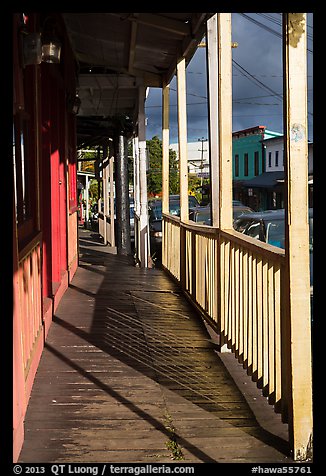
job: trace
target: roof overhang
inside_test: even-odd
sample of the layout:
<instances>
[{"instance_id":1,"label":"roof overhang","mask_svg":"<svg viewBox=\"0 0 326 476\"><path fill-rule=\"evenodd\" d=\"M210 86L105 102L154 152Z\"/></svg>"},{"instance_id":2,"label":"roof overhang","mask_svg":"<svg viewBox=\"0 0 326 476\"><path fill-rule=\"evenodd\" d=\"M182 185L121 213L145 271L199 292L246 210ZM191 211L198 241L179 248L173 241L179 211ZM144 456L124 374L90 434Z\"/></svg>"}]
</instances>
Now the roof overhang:
<instances>
[{"instance_id":1,"label":"roof overhang","mask_svg":"<svg viewBox=\"0 0 326 476\"><path fill-rule=\"evenodd\" d=\"M206 21L214 13L62 13L67 31L78 65L78 93L82 102L79 114L79 124L83 123L81 118L107 118L118 115L128 116L135 123L138 107L139 86L150 87L161 87L165 83L169 83L175 74L178 59L184 57L188 63L196 50L206 31ZM79 135L79 141L85 139L85 135Z\"/></svg>"}]
</instances>

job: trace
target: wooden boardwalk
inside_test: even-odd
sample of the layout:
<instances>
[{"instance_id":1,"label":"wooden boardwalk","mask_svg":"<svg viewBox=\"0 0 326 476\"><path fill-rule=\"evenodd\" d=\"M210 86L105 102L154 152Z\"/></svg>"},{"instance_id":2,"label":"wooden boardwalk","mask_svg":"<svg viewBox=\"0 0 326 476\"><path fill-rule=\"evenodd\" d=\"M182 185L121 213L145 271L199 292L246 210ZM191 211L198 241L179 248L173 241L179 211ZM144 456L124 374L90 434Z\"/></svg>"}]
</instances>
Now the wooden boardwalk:
<instances>
[{"instance_id":1,"label":"wooden boardwalk","mask_svg":"<svg viewBox=\"0 0 326 476\"><path fill-rule=\"evenodd\" d=\"M201 320L175 284L159 269L142 269L134 267L128 258L105 252L106 248L93 241L91 232L80 229L80 265L72 283L61 301L50 329L33 388L25 421L25 440L19 462L31 463L45 462L68 463L92 462L191 463L233 462L244 463L288 463L292 461L287 454L287 444L283 439L261 427L249 405L217 353L214 344Z\"/></svg>"}]
</instances>

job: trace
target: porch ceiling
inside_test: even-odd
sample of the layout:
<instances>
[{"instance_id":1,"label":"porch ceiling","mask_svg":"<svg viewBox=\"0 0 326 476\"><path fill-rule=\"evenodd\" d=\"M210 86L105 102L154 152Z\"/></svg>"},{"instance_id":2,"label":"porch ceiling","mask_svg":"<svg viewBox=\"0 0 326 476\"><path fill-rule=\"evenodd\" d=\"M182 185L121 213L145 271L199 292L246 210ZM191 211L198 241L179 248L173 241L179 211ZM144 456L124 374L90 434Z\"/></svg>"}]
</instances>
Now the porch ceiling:
<instances>
[{"instance_id":1,"label":"porch ceiling","mask_svg":"<svg viewBox=\"0 0 326 476\"><path fill-rule=\"evenodd\" d=\"M177 59L183 56L189 62L205 32L206 21L213 13L62 13L67 30L79 67L79 83L78 88L81 105L78 123L82 125L82 117L94 119L88 120L87 133L85 126L83 134L78 130L78 143L83 142L99 131L94 125L93 132L90 124L97 124L97 119L102 120L114 116L128 116L135 124L138 110L138 88L141 84L147 87L162 87L163 80L170 81L175 73Z\"/></svg>"}]
</instances>

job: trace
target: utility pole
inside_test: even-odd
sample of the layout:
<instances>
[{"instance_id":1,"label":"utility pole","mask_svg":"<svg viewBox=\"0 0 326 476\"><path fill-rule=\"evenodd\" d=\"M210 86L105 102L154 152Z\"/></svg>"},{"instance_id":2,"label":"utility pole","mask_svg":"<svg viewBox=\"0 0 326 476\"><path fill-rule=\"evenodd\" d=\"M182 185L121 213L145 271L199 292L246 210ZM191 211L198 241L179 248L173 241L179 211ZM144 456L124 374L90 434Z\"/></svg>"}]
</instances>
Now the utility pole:
<instances>
[{"instance_id":1,"label":"utility pole","mask_svg":"<svg viewBox=\"0 0 326 476\"><path fill-rule=\"evenodd\" d=\"M203 185L203 166L204 168L203 161L203 155L207 150L208 149L204 149L204 142L208 141L207 140L206 138L205 140L203 136L201 139L199 137L198 141L202 143L201 149L198 149L198 151L201 151L201 163L200 167L201 171L201 188Z\"/></svg>"}]
</instances>

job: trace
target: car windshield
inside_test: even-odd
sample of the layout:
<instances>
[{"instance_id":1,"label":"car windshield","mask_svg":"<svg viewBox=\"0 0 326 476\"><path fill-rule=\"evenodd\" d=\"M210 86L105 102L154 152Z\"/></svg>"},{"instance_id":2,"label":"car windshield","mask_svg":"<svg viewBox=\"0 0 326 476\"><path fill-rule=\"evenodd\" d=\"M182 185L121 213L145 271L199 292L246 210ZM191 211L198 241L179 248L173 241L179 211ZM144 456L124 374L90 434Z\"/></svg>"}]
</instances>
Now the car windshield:
<instances>
[{"instance_id":1,"label":"car windshield","mask_svg":"<svg viewBox=\"0 0 326 476\"><path fill-rule=\"evenodd\" d=\"M194 215L196 223L197 222L206 224L210 224L211 219L210 210L211 209L206 209L208 210L199 211Z\"/></svg>"},{"instance_id":2,"label":"car windshield","mask_svg":"<svg viewBox=\"0 0 326 476\"><path fill-rule=\"evenodd\" d=\"M253 211L249 208L247 208L243 207L243 208L239 206L234 206L233 209L233 219L236 219L243 214L251 213Z\"/></svg>"},{"instance_id":3,"label":"car windshield","mask_svg":"<svg viewBox=\"0 0 326 476\"><path fill-rule=\"evenodd\" d=\"M159 205L155 204L155 205L150 207L150 219L153 220L158 220L162 219L162 209L161 202Z\"/></svg>"},{"instance_id":4,"label":"car windshield","mask_svg":"<svg viewBox=\"0 0 326 476\"><path fill-rule=\"evenodd\" d=\"M310 251L313 251L313 217L309 217L309 247Z\"/></svg>"},{"instance_id":5,"label":"car windshield","mask_svg":"<svg viewBox=\"0 0 326 476\"><path fill-rule=\"evenodd\" d=\"M285 226L284 219L279 219L281 220L266 220L265 222L266 238L266 242L270 244L284 249L285 247L284 241L285 235Z\"/></svg>"},{"instance_id":6,"label":"car windshield","mask_svg":"<svg viewBox=\"0 0 326 476\"><path fill-rule=\"evenodd\" d=\"M169 211L171 215L174 215L179 216L180 214L180 202L176 200L174 200L169 202Z\"/></svg>"}]
</instances>

